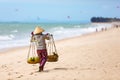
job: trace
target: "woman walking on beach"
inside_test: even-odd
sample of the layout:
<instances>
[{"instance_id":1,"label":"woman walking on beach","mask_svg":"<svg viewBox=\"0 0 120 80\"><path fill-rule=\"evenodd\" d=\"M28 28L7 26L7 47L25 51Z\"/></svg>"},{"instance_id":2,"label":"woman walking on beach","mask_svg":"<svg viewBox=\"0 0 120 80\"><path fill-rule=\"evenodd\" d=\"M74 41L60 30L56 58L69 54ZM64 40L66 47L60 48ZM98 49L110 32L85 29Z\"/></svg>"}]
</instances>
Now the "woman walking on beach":
<instances>
[{"instance_id":1,"label":"woman walking on beach","mask_svg":"<svg viewBox=\"0 0 120 80\"><path fill-rule=\"evenodd\" d=\"M40 72L44 70L44 66L47 60L47 54L48 56L46 46L45 39L50 39L50 34L44 34L41 32L45 32L43 31L45 30L40 27L36 27L34 31L33 33L32 31L32 35L33 37L36 42L37 46L37 53L40 59L40 61L39 72Z\"/></svg>"}]
</instances>

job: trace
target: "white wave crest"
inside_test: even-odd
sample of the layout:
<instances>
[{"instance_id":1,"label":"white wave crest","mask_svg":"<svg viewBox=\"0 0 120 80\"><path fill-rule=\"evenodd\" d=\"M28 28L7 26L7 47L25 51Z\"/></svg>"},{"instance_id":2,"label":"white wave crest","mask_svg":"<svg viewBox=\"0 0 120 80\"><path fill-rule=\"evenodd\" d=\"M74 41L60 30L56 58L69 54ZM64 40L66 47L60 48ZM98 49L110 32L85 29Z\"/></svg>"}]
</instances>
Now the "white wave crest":
<instances>
[{"instance_id":1,"label":"white wave crest","mask_svg":"<svg viewBox=\"0 0 120 80\"><path fill-rule=\"evenodd\" d=\"M51 30L55 30L53 31L58 30L64 30L64 27L60 26L56 26L58 27L55 27Z\"/></svg>"},{"instance_id":2,"label":"white wave crest","mask_svg":"<svg viewBox=\"0 0 120 80\"><path fill-rule=\"evenodd\" d=\"M15 33L19 31L17 30L14 30L12 31L11 32Z\"/></svg>"},{"instance_id":3,"label":"white wave crest","mask_svg":"<svg viewBox=\"0 0 120 80\"><path fill-rule=\"evenodd\" d=\"M90 28L67 28L57 29L53 31L52 32L52 33L55 37L57 39L61 39L69 37L77 36L87 33L94 32L95 30L96 29L92 28L88 27Z\"/></svg>"},{"instance_id":4,"label":"white wave crest","mask_svg":"<svg viewBox=\"0 0 120 80\"><path fill-rule=\"evenodd\" d=\"M75 25L74 28L80 28L82 26L78 25Z\"/></svg>"},{"instance_id":5,"label":"white wave crest","mask_svg":"<svg viewBox=\"0 0 120 80\"><path fill-rule=\"evenodd\" d=\"M3 40L13 40L11 39L15 38L15 36L11 34L9 35L4 35L0 36L0 40L2 41Z\"/></svg>"}]
</instances>

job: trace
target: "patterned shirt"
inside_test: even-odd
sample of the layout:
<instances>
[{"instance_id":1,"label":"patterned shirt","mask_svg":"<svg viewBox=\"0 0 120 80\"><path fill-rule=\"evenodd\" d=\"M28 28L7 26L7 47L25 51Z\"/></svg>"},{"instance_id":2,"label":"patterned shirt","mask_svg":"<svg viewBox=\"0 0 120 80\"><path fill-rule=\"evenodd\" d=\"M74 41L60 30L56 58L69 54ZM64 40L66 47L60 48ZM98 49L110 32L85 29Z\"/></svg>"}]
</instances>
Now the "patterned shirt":
<instances>
[{"instance_id":1,"label":"patterned shirt","mask_svg":"<svg viewBox=\"0 0 120 80\"><path fill-rule=\"evenodd\" d=\"M47 49L46 48L46 44L45 39L49 39L50 37L50 35L46 34L41 34L39 35L34 35L34 38L37 46L37 50Z\"/></svg>"}]
</instances>

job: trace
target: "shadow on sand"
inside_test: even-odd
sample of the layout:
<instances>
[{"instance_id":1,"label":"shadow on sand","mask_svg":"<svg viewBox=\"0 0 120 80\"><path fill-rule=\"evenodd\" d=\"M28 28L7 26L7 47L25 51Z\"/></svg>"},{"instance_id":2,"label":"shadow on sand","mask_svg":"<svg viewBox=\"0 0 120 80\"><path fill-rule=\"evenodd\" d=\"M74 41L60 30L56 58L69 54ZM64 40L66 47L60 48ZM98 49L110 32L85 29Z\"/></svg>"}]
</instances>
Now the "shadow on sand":
<instances>
[{"instance_id":1,"label":"shadow on sand","mask_svg":"<svg viewBox=\"0 0 120 80\"><path fill-rule=\"evenodd\" d=\"M47 72L59 70L60 71L73 70L75 68L66 68L62 67L60 68L56 68L45 70L42 72Z\"/></svg>"}]
</instances>

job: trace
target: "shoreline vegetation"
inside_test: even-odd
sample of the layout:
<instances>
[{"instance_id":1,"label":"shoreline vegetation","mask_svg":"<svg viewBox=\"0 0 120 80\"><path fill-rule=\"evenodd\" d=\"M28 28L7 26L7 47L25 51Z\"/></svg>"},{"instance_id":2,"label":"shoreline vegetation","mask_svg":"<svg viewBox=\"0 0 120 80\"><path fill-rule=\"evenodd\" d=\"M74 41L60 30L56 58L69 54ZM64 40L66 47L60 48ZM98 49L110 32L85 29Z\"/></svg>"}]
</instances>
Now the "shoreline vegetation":
<instances>
[{"instance_id":1,"label":"shoreline vegetation","mask_svg":"<svg viewBox=\"0 0 120 80\"><path fill-rule=\"evenodd\" d=\"M27 63L27 60L28 46L22 47L18 47L7 50L3 52L0 52L0 59L1 63L0 68L1 73L0 74L0 79L3 80L34 80L32 79L41 80L39 79L44 80L103 80L101 79L108 80L119 80L120 78L120 54L120 23L115 22L117 23L112 23L113 25L112 27L106 30L95 32L79 36L74 37L55 41L59 58L58 62L53 63L47 62L47 64L45 66L45 71L40 73L39 71L38 73L38 64L32 65Z\"/></svg>"},{"instance_id":2,"label":"shoreline vegetation","mask_svg":"<svg viewBox=\"0 0 120 80\"><path fill-rule=\"evenodd\" d=\"M99 17L92 17L91 20L91 22L94 22L99 23L100 22L104 23L109 22L120 22L120 18L111 18Z\"/></svg>"}]
</instances>

